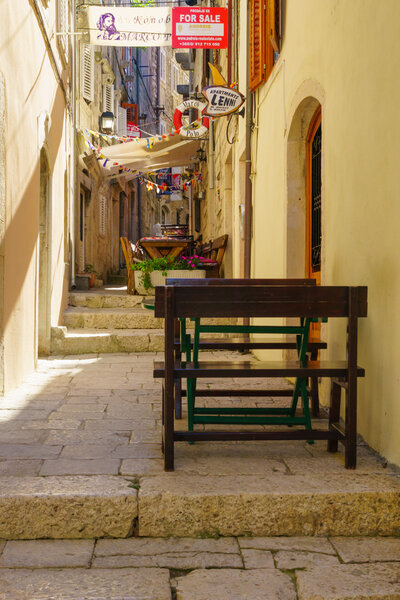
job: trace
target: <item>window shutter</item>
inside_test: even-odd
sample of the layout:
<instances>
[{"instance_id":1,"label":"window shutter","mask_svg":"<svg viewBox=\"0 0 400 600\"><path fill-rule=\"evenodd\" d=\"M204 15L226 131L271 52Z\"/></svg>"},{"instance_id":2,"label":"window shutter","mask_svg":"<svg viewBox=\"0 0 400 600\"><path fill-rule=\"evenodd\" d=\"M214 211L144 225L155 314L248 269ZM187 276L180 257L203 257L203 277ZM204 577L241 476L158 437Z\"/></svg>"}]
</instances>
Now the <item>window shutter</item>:
<instances>
[{"instance_id":1,"label":"window shutter","mask_svg":"<svg viewBox=\"0 0 400 600\"><path fill-rule=\"evenodd\" d=\"M137 104L127 103L122 103L122 107L127 110L127 121L133 123L137 125L138 123L138 106Z\"/></svg>"},{"instance_id":2,"label":"window shutter","mask_svg":"<svg viewBox=\"0 0 400 600\"><path fill-rule=\"evenodd\" d=\"M94 100L94 46L89 44L81 44L81 96L90 103Z\"/></svg>"},{"instance_id":3,"label":"window shutter","mask_svg":"<svg viewBox=\"0 0 400 600\"><path fill-rule=\"evenodd\" d=\"M270 41L275 52L278 53L280 52L280 0L269 0L269 35Z\"/></svg>"},{"instance_id":4,"label":"window shutter","mask_svg":"<svg viewBox=\"0 0 400 600\"><path fill-rule=\"evenodd\" d=\"M58 0L57 7L57 31L65 35L58 36L59 42L61 46L65 55L67 53L68 45L67 41L67 37L65 33L68 29L68 14L67 10L68 0Z\"/></svg>"},{"instance_id":5,"label":"window shutter","mask_svg":"<svg viewBox=\"0 0 400 600\"><path fill-rule=\"evenodd\" d=\"M101 194L99 200L99 232L101 236L105 236L106 234L106 226L107 218L106 220L107 206L107 198L105 195Z\"/></svg>"},{"instance_id":6,"label":"window shutter","mask_svg":"<svg viewBox=\"0 0 400 600\"><path fill-rule=\"evenodd\" d=\"M266 80L266 11L265 0L251 0L250 7L250 90L253 91Z\"/></svg>"},{"instance_id":7,"label":"window shutter","mask_svg":"<svg viewBox=\"0 0 400 600\"><path fill-rule=\"evenodd\" d=\"M116 108L117 124L117 135L122 136L126 136L127 134L127 113L126 109L122 108L121 106L117 106Z\"/></svg>"},{"instance_id":8,"label":"window shutter","mask_svg":"<svg viewBox=\"0 0 400 600\"><path fill-rule=\"evenodd\" d=\"M106 84L104 85L103 86L103 112L112 112L114 115L114 86L110 84Z\"/></svg>"}]
</instances>

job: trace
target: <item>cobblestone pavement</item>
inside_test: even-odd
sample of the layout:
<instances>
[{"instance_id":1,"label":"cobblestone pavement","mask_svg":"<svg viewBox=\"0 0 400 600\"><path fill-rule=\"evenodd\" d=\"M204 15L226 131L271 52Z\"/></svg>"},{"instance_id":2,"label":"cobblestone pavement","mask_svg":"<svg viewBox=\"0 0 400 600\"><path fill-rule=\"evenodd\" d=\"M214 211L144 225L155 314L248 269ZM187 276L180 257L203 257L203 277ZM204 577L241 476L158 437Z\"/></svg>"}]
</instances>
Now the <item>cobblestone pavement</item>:
<instances>
[{"instance_id":1,"label":"cobblestone pavement","mask_svg":"<svg viewBox=\"0 0 400 600\"><path fill-rule=\"evenodd\" d=\"M125 539L49 539L0 541L0 600L296 600L317 600L400 599L400 539L392 537L228 537L210 538L132 537ZM45 481L55 477L92 476L117 476L134 484L146 477L155 481L164 477L160 445L160 384L152 379L152 363L155 355L145 354L56 357L40 360L38 371L19 389L0 400L0 488L10 476ZM229 444L178 444L176 451L176 483L180 474L201 478L203 486L214 486L218 480L231 482L256 480L289 482L301 487L304 473L318 481L322 472L327 480L344 480L343 455L327 455L324 443L237 442ZM359 448L359 465L355 476L362 479L387 474L398 481L398 472L362 444ZM264 401L274 406L279 400L267 397ZM4 514L0 500L0 526ZM243 495L239 483L234 492ZM246 387L247 381L235 382ZM231 397L232 405L239 400Z\"/></svg>"},{"instance_id":2,"label":"cobblestone pavement","mask_svg":"<svg viewBox=\"0 0 400 600\"><path fill-rule=\"evenodd\" d=\"M0 542L0 598L6 600L174 600L351 600L356 599L391 600L400 598L400 538L306 538L302 537L240 538L229 537L216 539L162 538L133 538L121 540L45 540Z\"/></svg>"}]
</instances>

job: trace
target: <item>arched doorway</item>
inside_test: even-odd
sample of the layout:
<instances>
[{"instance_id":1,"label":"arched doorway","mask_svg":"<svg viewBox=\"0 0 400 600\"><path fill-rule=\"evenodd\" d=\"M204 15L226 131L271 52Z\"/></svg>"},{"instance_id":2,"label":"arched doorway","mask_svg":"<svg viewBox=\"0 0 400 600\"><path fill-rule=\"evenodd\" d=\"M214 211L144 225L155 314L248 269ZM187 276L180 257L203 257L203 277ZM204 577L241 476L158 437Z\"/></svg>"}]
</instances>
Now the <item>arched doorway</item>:
<instances>
[{"instance_id":1,"label":"arched doorway","mask_svg":"<svg viewBox=\"0 0 400 600\"><path fill-rule=\"evenodd\" d=\"M50 170L46 152L43 147L40 153L40 188L39 221L39 242L38 267L38 355L47 355L50 351L50 274L51 270L50 265L50 195L51 185Z\"/></svg>"},{"instance_id":2,"label":"arched doorway","mask_svg":"<svg viewBox=\"0 0 400 600\"><path fill-rule=\"evenodd\" d=\"M321 107L319 107L314 114L309 127L307 138L306 163L307 164L306 175L306 277L315 278L319 285L321 282L321 243L322 239L321 220L321 170L322 146Z\"/></svg>"},{"instance_id":3,"label":"arched doorway","mask_svg":"<svg viewBox=\"0 0 400 600\"><path fill-rule=\"evenodd\" d=\"M315 96L307 96L300 101L294 112L289 129L287 141L287 220L286 277L292 278L315 277L320 283L321 263L321 157L321 144L317 153L316 146L321 140L321 104ZM311 258L313 253L311 244L314 239L314 266L311 266ZM312 219L312 206L311 197L314 196L315 213ZM314 140L315 155L312 159L312 148ZM314 221L314 237L311 235Z\"/></svg>"}]
</instances>

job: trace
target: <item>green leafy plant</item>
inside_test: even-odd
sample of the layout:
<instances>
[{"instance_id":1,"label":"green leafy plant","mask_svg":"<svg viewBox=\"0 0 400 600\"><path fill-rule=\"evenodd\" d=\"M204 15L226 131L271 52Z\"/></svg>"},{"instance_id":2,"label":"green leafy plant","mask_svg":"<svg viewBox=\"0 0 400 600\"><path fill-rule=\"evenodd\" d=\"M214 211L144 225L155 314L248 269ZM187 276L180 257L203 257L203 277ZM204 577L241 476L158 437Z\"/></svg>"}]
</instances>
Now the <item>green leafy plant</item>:
<instances>
[{"instance_id":1,"label":"green leafy plant","mask_svg":"<svg viewBox=\"0 0 400 600\"><path fill-rule=\"evenodd\" d=\"M95 269L94 266L90 264L86 264L85 268L85 272L88 273L92 273L96 276L97 276L98 278L99 274Z\"/></svg>"},{"instance_id":2,"label":"green leafy plant","mask_svg":"<svg viewBox=\"0 0 400 600\"><path fill-rule=\"evenodd\" d=\"M130 267L133 270L137 270L142 272L142 283L147 292L152 287L150 275L153 271L161 271L164 278L167 274L167 271L176 270L193 270L201 266L202 257L196 255L188 257L184 256L172 258L167 256L158 258L146 259L140 262L133 263Z\"/></svg>"}]
</instances>

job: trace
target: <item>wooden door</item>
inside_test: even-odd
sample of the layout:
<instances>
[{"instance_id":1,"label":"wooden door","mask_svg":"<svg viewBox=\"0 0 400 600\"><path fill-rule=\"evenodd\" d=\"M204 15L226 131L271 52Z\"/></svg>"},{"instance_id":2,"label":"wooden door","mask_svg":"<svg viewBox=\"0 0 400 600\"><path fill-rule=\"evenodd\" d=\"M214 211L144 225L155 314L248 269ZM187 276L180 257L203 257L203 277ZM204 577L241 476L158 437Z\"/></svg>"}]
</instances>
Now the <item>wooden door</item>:
<instances>
[{"instance_id":1,"label":"wooden door","mask_svg":"<svg viewBox=\"0 0 400 600\"><path fill-rule=\"evenodd\" d=\"M321 244L322 240L321 219L321 169L322 147L321 108L320 106L315 113L309 127L307 138L307 147L306 162L307 166L306 175L306 276L316 280L317 285L321 285ZM320 323L312 324L311 333L313 337L319 337Z\"/></svg>"}]
</instances>

